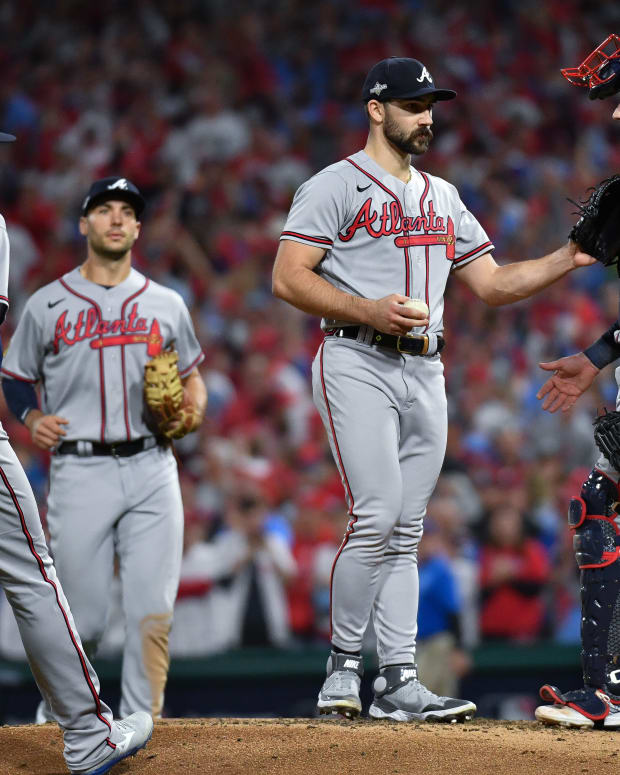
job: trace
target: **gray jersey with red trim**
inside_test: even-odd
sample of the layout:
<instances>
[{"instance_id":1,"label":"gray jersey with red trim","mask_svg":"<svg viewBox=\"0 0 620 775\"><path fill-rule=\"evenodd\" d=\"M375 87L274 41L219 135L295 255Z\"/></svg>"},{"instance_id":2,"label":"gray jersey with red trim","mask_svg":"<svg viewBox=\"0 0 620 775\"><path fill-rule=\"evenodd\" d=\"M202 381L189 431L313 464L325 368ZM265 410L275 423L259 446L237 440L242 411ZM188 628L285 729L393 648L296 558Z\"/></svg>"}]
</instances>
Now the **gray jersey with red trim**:
<instances>
[{"instance_id":1,"label":"gray jersey with red trim","mask_svg":"<svg viewBox=\"0 0 620 775\"><path fill-rule=\"evenodd\" d=\"M8 290L8 282L10 258L10 249L8 236L5 221L2 215L0 215L0 325L4 320L9 307ZM8 435L0 422L0 439L8 439Z\"/></svg>"},{"instance_id":2,"label":"gray jersey with red trim","mask_svg":"<svg viewBox=\"0 0 620 775\"><path fill-rule=\"evenodd\" d=\"M87 280L76 269L37 291L28 301L10 344L2 369L6 376L34 383L40 380L43 412L63 416L69 420L65 441L82 439L105 442L125 441L153 435L145 422L145 408L143 391L145 362L163 349L173 347L179 352L179 370L181 377L187 376L202 360L204 356L195 335L188 309L179 294L152 281L133 268L125 281L116 286L107 288Z\"/></svg>"},{"instance_id":3,"label":"gray jersey with red trim","mask_svg":"<svg viewBox=\"0 0 620 775\"><path fill-rule=\"evenodd\" d=\"M443 332L443 298L447 280L452 269L461 267L492 250L493 246L483 228L463 204L455 187L442 179L411 168L411 180L406 184L385 171L362 150L355 154L326 168L304 183L297 191L281 238L327 249L326 253L316 270L323 278L341 290L364 298L377 299L395 292L426 301L430 310L429 333ZM323 327L328 328L347 321L323 320Z\"/></svg>"},{"instance_id":4,"label":"gray jersey with red trim","mask_svg":"<svg viewBox=\"0 0 620 775\"><path fill-rule=\"evenodd\" d=\"M312 364L313 391L343 483L350 519L331 573L331 639L334 647L353 656L361 653L364 636L372 613L380 666L409 664L414 661L418 592L416 553L427 505L441 470L447 439L447 407L442 361L434 345L419 357L400 353L387 342L382 343L367 326L360 326L354 339L336 328L352 321L322 320L327 333ZM462 202L456 189L446 181L411 168L411 180L406 184L387 172L362 151L319 172L298 189L281 238L326 249L316 271L327 281L344 292L373 300L397 293L425 300L430 309L429 335L443 331L444 290L451 271L472 262L493 248L488 236ZM329 689L318 695L323 708L330 707Z\"/></svg>"},{"instance_id":5,"label":"gray jersey with red trim","mask_svg":"<svg viewBox=\"0 0 620 775\"><path fill-rule=\"evenodd\" d=\"M178 352L180 377L188 376L204 357L193 329L189 311L178 293L151 281L133 268L121 284L107 288L85 279L77 268L36 292L28 301L11 342L2 371L7 377L41 384L42 410L67 419L65 442L78 442L67 451L60 446L51 459L47 520L54 560L88 656L93 657L103 634L111 605L109 590L114 575L114 555L119 556L125 626L121 696L121 715L141 710L160 715L168 663L167 640L179 578L182 551L183 511L176 461L170 446L157 443L145 421L144 365L153 356L172 345ZM91 442L109 443L135 442L123 453L101 454Z\"/></svg>"}]
</instances>

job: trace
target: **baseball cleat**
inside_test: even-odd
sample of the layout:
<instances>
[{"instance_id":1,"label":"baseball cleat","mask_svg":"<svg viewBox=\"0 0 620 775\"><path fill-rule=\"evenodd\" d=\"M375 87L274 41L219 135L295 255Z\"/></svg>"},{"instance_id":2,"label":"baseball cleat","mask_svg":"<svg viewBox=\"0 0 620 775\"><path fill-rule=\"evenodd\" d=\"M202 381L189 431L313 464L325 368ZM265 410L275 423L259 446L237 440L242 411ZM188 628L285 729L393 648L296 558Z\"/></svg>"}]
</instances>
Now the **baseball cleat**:
<instances>
[{"instance_id":1,"label":"baseball cleat","mask_svg":"<svg viewBox=\"0 0 620 775\"><path fill-rule=\"evenodd\" d=\"M419 682L415 665L390 667L383 669L373 683L374 699L369 710L369 716L376 720L387 719L398 721L419 721L455 723L470 720L474 715L477 709L473 702L436 695Z\"/></svg>"},{"instance_id":2,"label":"baseball cleat","mask_svg":"<svg viewBox=\"0 0 620 775\"><path fill-rule=\"evenodd\" d=\"M544 685L539 692L542 699L554 704L538 706L535 710L535 718L542 723L549 725L585 729L593 728L614 729L620 728L620 697L613 695L592 687L586 687L568 692L562 693L555 686Z\"/></svg>"},{"instance_id":3,"label":"baseball cleat","mask_svg":"<svg viewBox=\"0 0 620 775\"><path fill-rule=\"evenodd\" d=\"M363 667L362 657L331 652L327 665L327 676L318 695L317 709L320 714L340 714L351 720L358 717L362 708L359 694Z\"/></svg>"},{"instance_id":4,"label":"baseball cleat","mask_svg":"<svg viewBox=\"0 0 620 775\"><path fill-rule=\"evenodd\" d=\"M102 761L87 770L72 770L72 775L103 775L124 759L134 756L140 750L145 748L152 735L153 729L153 720L149 713L139 711L121 720L112 722L122 737L113 751Z\"/></svg>"},{"instance_id":5,"label":"baseball cleat","mask_svg":"<svg viewBox=\"0 0 620 775\"><path fill-rule=\"evenodd\" d=\"M42 699L37 707L35 718L35 725L43 725L47 723L56 723L56 720L50 708L47 704L45 700Z\"/></svg>"},{"instance_id":6,"label":"baseball cleat","mask_svg":"<svg viewBox=\"0 0 620 775\"><path fill-rule=\"evenodd\" d=\"M593 728L594 722L576 710L567 706L555 705L538 706L535 710L535 719L547 725L577 728Z\"/></svg>"}]
</instances>

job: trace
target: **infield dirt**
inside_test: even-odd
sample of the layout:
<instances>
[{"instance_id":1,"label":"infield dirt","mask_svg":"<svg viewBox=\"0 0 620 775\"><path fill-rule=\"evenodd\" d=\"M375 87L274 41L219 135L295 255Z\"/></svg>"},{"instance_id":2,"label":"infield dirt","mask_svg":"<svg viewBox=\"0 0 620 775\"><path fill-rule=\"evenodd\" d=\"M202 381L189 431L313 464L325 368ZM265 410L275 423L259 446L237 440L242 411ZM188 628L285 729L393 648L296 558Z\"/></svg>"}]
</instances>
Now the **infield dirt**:
<instances>
[{"instance_id":1,"label":"infield dirt","mask_svg":"<svg viewBox=\"0 0 620 775\"><path fill-rule=\"evenodd\" d=\"M617 774L620 767L620 731L585 731L543 727L533 722L505 722L480 719L457 725L421 724L397 724L385 722L296 719L166 719L157 722L152 740L146 749L112 770L113 775L307 775L496 775L532 775ZM57 725L48 724L44 726L7 726L0 728L0 775L63 775L67 772L62 755L62 737Z\"/></svg>"}]
</instances>

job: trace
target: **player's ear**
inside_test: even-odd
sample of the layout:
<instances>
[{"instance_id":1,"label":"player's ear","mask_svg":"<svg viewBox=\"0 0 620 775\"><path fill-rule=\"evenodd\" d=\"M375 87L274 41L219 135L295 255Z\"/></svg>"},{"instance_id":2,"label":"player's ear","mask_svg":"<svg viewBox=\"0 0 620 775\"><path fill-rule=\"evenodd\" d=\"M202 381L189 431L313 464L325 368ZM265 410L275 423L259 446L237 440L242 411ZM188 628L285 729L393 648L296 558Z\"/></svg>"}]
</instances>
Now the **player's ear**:
<instances>
[{"instance_id":1,"label":"player's ear","mask_svg":"<svg viewBox=\"0 0 620 775\"><path fill-rule=\"evenodd\" d=\"M86 236L88 232L88 224L87 217L83 216L81 216L79 222L79 230L81 235Z\"/></svg>"},{"instance_id":2,"label":"player's ear","mask_svg":"<svg viewBox=\"0 0 620 775\"><path fill-rule=\"evenodd\" d=\"M366 110L370 123L383 123L385 112L384 104L377 100L371 99L366 105Z\"/></svg>"}]
</instances>

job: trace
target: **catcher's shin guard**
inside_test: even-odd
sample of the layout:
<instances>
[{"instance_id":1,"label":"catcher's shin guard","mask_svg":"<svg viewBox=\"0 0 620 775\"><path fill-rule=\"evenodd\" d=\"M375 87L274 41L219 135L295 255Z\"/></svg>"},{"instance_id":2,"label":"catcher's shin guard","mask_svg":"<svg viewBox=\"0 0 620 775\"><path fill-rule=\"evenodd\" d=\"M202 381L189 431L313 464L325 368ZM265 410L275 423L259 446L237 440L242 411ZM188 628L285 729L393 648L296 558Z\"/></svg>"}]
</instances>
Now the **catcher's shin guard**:
<instances>
[{"instance_id":1,"label":"catcher's shin guard","mask_svg":"<svg viewBox=\"0 0 620 775\"><path fill-rule=\"evenodd\" d=\"M580 497L571 499L568 517L569 526L574 532L573 545L578 565L581 570L581 605L582 613L581 626L583 679L585 686L620 693L620 616L620 530L617 523L620 519L616 510L620 497L617 484L594 468L583 485Z\"/></svg>"}]
</instances>

